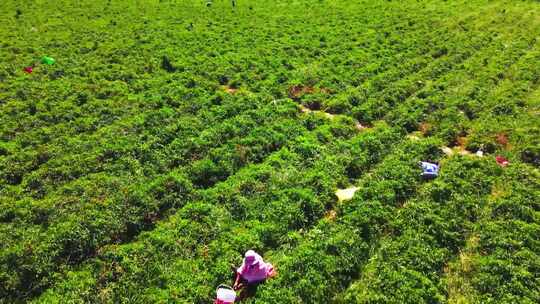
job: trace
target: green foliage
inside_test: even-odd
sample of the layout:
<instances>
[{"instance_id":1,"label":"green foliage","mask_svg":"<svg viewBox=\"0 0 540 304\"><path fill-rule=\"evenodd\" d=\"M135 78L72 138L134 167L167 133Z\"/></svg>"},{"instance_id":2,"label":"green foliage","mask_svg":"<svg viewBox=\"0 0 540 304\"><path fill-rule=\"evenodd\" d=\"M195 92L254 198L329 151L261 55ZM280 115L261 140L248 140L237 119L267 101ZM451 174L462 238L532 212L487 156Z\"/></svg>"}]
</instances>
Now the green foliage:
<instances>
[{"instance_id":1,"label":"green foliage","mask_svg":"<svg viewBox=\"0 0 540 304\"><path fill-rule=\"evenodd\" d=\"M217 284L232 282L231 265L239 266L243 252L253 248L275 265L279 275L261 285L249 303L540 303L540 261L538 204L540 41L539 6L535 1L377 1L234 1L211 1L87 1L74 6L64 1L30 2L7 0L0 12L0 213L0 303L211 303ZM438 162L442 167L438 178L422 180L418 161ZM359 187L351 200L338 203L334 191L352 186ZM511 164L503 169L494 162L497 155L506 157ZM453 148L454 155L444 155L442 145ZM30 75L22 69L33 65ZM485 157L473 156L480 149Z\"/></svg>"}]
</instances>

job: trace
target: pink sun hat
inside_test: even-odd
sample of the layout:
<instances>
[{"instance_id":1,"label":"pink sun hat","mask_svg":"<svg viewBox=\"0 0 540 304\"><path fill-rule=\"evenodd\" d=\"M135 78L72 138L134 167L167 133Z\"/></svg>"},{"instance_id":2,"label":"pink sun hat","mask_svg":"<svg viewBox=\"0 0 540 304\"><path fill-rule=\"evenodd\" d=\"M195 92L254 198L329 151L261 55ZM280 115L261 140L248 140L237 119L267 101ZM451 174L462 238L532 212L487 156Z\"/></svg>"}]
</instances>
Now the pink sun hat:
<instances>
[{"instance_id":1,"label":"pink sun hat","mask_svg":"<svg viewBox=\"0 0 540 304\"><path fill-rule=\"evenodd\" d=\"M245 256L244 260L246 264L247 265L252 266L257 264L264 260L262 258L262 257L254 251L253 250L248 250L245 254Z\"/></svg>"}]
</instances>

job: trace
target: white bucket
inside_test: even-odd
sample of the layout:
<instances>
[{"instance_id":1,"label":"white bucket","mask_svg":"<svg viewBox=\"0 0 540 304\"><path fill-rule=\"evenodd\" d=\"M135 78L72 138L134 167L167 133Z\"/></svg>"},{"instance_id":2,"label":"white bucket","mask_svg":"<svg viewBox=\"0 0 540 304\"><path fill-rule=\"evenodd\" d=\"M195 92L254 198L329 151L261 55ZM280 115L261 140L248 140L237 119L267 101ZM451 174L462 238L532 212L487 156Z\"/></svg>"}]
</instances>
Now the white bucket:
<instances>
[{"instance_id":1,"label":"white bucket","mask_svg":"<svg viewBox=\"0 0 540 304\"><path fill-rule=\"evenodd\" d=\"M216 291L217 295L217 300L225 304L233 304L236 298L236 293L231 287L224 285L219 285Z\"/></svg>"}]
</instances>

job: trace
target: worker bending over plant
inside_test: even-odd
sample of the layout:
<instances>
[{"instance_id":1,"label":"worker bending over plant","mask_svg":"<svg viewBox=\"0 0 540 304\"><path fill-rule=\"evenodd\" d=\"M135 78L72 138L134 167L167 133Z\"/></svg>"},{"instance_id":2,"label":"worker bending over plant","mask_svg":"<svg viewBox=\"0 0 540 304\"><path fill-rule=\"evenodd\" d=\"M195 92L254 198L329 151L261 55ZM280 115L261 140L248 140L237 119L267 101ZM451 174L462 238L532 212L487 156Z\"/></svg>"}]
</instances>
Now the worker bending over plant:
<instances>
[{"instance_id":1,"label":"worker bending over plant","mask_svg":"<svg viewBox=\"0 0 540 304\"><path fill-rule=\"evenodd\" d=\"M263 258L253 250L248 250L245 254L242 264L236 271L236 278L233 286L234 290L242 290L239 297L241 299L255 294L258 284L262 283L268 278L276 276L276 272L272 264L264 262Z\"/></svg>"}]
</instances>

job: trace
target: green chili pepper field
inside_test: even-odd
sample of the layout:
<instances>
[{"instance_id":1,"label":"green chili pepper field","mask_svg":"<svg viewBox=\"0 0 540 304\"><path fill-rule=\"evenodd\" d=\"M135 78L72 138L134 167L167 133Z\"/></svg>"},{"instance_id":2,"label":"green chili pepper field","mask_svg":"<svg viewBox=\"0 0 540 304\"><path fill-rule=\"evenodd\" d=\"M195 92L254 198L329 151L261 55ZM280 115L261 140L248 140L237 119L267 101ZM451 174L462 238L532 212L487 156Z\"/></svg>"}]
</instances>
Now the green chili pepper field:
<instances>
[{"instance_id":1,"label":"green chili pepper field","mask_svg":"<svg viewBox=\"0 0 540 304\"><path fill-rule=\"evenodd\" d=\"M239 266L247 249L253 249L274 265L278 275L258 286L257 293L242 303L540 303L540 2L532 0L235 0L129 0L31 1L3 0L0 4L0 303L213 303L218 284L233 284L232 266ZM424 178L418 162L431 162L441 168L433 179ZM352 198L338 199L335 191L354 188Z\"/></svg>"}]
</instances>

